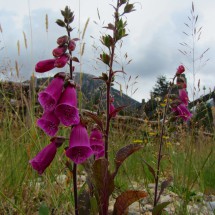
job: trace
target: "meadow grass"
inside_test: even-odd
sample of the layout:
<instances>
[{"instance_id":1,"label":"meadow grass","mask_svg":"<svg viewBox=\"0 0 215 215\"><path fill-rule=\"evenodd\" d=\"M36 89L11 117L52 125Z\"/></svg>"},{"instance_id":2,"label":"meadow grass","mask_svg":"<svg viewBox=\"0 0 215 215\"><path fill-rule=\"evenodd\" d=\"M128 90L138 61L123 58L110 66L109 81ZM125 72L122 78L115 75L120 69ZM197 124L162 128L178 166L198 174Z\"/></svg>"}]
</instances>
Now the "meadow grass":
<instances>
[{"instance_id":1,"label":"meadow grass","mask_svg":"<svg viewBox=\"0 0 215 215\"><path fill-rule=\"evenodd\" d=\"M6 95L3 87L1 93L2 100L0 130L0 175L1 179L0 184L1 189L0 192L0 214L32 214L38 212L44 208L55 214L69 214L74 204L72 192L72 175L65 166L66 158L64 154L64 149L60 148L55 159L44 175L40 176L33 170L29 164L29 160L35 156L41 149L49 143L49 139L36 125L36 119L42 114L34 111L37 108L29 102L26 114L26 102L22 103L21 109L11 104L10 100ZM169 135L164 142L164 149L163 153L164 157L161 164L161 176L162 180L171 176L173 180L170 187L168 189L174 192L183 199L185 205L199 192L207 194L215 194L215 174L214 169L215 165L214 146L215 141L213 137L205 135L203 131L197 134L191 130L184 129L179 126L178 131ZM159 141L157 134L160 128L152 125L148 122L135 123L130 121L118 123L114 121L111 125L110 144L109 150L110 156L109 160L112 171L114 168L114 157L117 151L124 146L139 141L144 145L144 148L132 155L123 163L115 180L116 186L114 196L138 184L141 189L148 189L148 184L154 183L152 175L143 161L143 159L148 162L151 166L155 167ZM58 179L58 175L67 175L66 184L61 184ZM68 136L68 130L60 129L59 135L63 135ZM78 166L78 174L82 174L83 166ZM185 206L178 209L180 215L181 211ZM24 95L19 95L24 101Z\"/></svg>"}]
</instances>

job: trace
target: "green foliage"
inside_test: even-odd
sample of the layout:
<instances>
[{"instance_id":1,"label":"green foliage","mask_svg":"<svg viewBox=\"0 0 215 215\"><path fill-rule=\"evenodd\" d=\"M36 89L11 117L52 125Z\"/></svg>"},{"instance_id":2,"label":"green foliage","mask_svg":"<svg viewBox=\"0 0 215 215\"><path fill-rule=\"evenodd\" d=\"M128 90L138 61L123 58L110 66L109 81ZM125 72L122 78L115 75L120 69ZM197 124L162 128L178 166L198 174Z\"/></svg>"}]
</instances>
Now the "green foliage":
<instances>
[{"instance_id":1,"label":"green foliage","mask_svg":"<svg viewBox=\"0 0 215 215\"><path fill-rule=\"evenodd\" d=\"M157 98L155 97L160 97L161 99L165 99L163 98L167 95L168 91L169 84L165 76L159 76L157 79L157 80L152 92L154 97Z\"/></svg>"},{"instance_id":2,"label":"green foliage","mask_svg":"<svg viewBox=\"0 0 215 215\"><path fill-rule=\"evenodd\" d=\"M213 132L213 117L211 105L205 102L202 102L196 106L196 112L194 117L194 121L196 125L197 128L201 128L202 127L207 131Z\"/></svg>"}]
</instances>

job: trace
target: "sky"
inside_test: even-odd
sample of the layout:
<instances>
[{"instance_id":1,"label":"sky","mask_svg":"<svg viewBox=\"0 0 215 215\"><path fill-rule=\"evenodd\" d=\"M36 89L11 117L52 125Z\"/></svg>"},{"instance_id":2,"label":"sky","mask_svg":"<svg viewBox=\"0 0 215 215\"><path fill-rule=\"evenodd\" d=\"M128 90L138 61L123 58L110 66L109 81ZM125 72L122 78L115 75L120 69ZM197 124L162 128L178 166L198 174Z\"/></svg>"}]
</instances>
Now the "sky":
<instances>
[{"instance_id":1,"label":"sky","mask_svg":"<svg viewBox=\"0 0 215 215\"><path fill-rule=\"evenodd\" d=\"M191 98L194 91L196 98L214 89L215 85L214 65L215 57L215 30L214 25L215 15L214 11L215 5L215 1L211 0L194 0L194 12L197 17L198 14L197 26L197 30L202 27L201 38L195 42L195 76L192 70L192 57L183 55L179 50L186 51L186 46L181 46L180 43L186 43L192 47L192 36L188 36L184 33L189 33L189 29L185 24L190 25L189 18L192 5L192 1L188 0L144 0L134 1L130 0L130 3L135 2L135 7L136 11L128 14L123 18L128 22L127 29L128 36L123 39L122 46L117 48L117 63L114 68L118 70L123 66L126 75L119 74L116 78L116 82L115 86L118 90L121 86L123 92L140 102L144 99L147 101L158 77L164 75L169 82L174 75L178 66L182 64L186 66L186 74L188 85L188 92ZM37 77L50 76L61 71L68 71L68 68L60 69L56 69L43 75L34 73L35 64L39 61L53 58L52 54L52 50L57 47L56 41L58 37L66 34L63 28L59 27L54 21L62 17L60 12L67 4L75 14L75 20L72 26L74 29L72 33L72 37L81 39L84 27L89 18L89 21L84 38L79 41L74 55L81 59L81 64L76 64L76 72L80 71L98 76L107 69L97 60L103 48L99 38L105 33L111 33L103 27L113 21L113 7L109 4L115 4L117 0L36 0L21 0L17 1L11 0L0 0L0 78L10 80L23 81L29 79L33 72ZM84 55L80 58L80 46L85 43ZM48 16L48 29L46 28L45 21L46 13ZM209 48L209 50L205 53L200 61L198 57ZM200 86L198 91L197 83L200 79ZM16 64L19 71L17 75ZM205 85L206 91L202 90ZM127 58L123 57L127 54Z\"/></svg>"}]
</instances>

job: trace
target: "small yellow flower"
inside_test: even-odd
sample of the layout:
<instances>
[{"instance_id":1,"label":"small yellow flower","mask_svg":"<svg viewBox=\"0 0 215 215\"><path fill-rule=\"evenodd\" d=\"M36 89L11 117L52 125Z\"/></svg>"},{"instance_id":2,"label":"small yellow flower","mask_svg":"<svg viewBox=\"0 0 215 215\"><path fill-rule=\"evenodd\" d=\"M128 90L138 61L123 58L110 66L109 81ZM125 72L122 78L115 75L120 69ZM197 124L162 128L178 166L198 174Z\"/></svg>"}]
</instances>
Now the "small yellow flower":
<instances>
[{"instance_id":1,"label":"small yellow flower","mask_svg":"<svg viewBox=\"0 0 215 215\"><path fill-rule=\"evenodd\" d=\"M167 147L172 147L172 143L170 142L166 142Z\"/></svg>"},{"instance_id":2,"label":"small yellow flower","mask_svg":"<svg viewBox=\"0 0 215 215\"><path fill-rule=\"evenodd\" d=\"M137 139L138 140L134 140L133 143L143 143L143 140Z\"/></svg>"}]
</instances>

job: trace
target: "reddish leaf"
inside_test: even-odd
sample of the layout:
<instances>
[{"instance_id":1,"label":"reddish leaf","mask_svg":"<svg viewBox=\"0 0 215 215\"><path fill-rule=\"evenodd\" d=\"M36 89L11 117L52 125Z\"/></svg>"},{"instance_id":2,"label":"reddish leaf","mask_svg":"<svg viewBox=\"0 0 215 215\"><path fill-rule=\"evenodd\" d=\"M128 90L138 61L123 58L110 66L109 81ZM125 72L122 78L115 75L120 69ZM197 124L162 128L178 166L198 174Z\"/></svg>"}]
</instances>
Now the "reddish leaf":
<instances>
[{"instance_id":1,"label":"reddish leaf","mask_svg":"<svg viewBox=\"0 0 215 215\"><path fill-rule=\"evenodd\" d=\"M172 177L169 178L161 183L161 188L157 199L157 203L159 201L160 197L165 189L166 188L169 186L172 181Z\"/></svg>"},{"instance_id":2,"label":"reddish leaf","mask_svg":"<svg viewBox=\"0 0 215 215\"><path fill-rule=\"evenodd\" d=\"M102 28L106 28L110 30L115 30L115 26L113 24L109 23L108 26Z\"/></svg>"},{"instance_id":3,"label":"reddish leaf","mask_svg":"<svg viewBox=\"0 0 215 215\"><path fill-rule=\"evenodd\" d=\"M92 167L92 176L93 182L95 189L94 189L96 196L97 202L99 207L99 211L101 211L105 208L108 208L108 201L109 197L112 193L114 190L114 179L110 173L108 169L108 165L109 165L108 161L106 158L102 158L95 161Z\"/></svg>"},{"instance_id":4,"label":"reddish leaf","mask_svg":"<svg viewBox=\"0 0 215 215\"><path fill-rule=\"evenodd\" d=\"M115 108L110 114L110 118L116 115L116 113L117 113L122 110L126 107L128 106L120 106L122 107Z\"/></svg>"},{"instance_id":5,"label":"reddish leaf","mask_svg":"<svg viewBox=\"0 0 215 215\"><path fill-rule=\"evenodd\" d=\"M119 168L125 159L132 154L137 151L143 148L143 145L139 144L132 144L128 145L122 148L116 153L115 160L115 167L116 167L115 171L113 175L115 176L116 175Z\"/></svg>"},{"instance_id":6,"label":"reddish leaf","mask_svg":"<svg viewBox=\"0 0 215 215\"><path fill-rule=\"evenodd\" d=\"M102 132L103 132L103 125L101 119L95 114L88 111L83 111L85 114L93 120L94 120L94 122L98 125Z\"/></svg>"},{"instance_id":7,"label":"reddish leaf","mask_svg":"<svg viewBox=\"0 0 215 215\"><path fill-rule=\"evenodd\" d=\"M72 60L72 61L77 62L79 63L79 59L77 57L73 57Z\"/></svg>"},{"instance_id":8,"label":"reddish leaf","mask_svg":"<svg viewBox=\"0 0 215 215\"><path fill-rule=\"evenodd\" d=\"M142 159L145 164L147 165L148 169L152 174L154 179L155 179L155 171L153 167L149 164L148 165L148 161L147 163L144 159Z\"/></svg>"},{"instance_id":9,"label":"reddish leaf","mask_svg":"<svg viewBox=\"0 0 215 215\"><path fill-rule=\"evenodd\" d=\"M78 38L73 38L72 40L77 41L81 40Z\"/></svg>"},{"instance_id":10,"label":"reddish leaf","mask_svg":"<svg viewBox=\"0 0 215 215\"><path fill-rule=\"evenodd\" d=\"M147 195L147 193L143 191L129 190L124 192L119 196L118 196L114 205L114 208L113 215L121 215L125 214L127 208L133 203L141 199L146 197Z\"/></svg>"}]
</instances>

